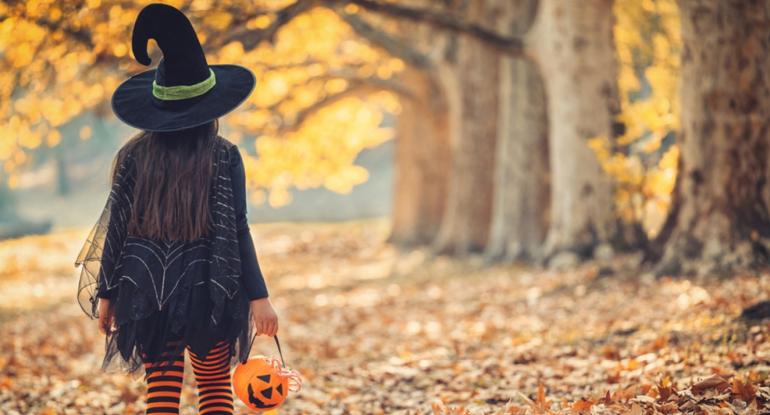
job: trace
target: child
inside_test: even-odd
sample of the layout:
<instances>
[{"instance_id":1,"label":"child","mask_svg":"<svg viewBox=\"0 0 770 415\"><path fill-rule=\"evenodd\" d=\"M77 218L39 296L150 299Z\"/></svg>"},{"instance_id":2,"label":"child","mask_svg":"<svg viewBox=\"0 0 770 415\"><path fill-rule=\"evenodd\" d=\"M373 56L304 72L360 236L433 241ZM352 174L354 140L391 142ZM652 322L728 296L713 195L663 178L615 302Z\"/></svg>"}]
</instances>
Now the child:
<instances>
[{"instance_id":1,"label":"child","mask_svg":"<svg viewBox=\"0 0 770 415\"><path fill-rule=\"evenodd\" d=\"M142 131L120 149L114 161L110 196L75 264L82 267L77 299L87 314L99 319L99 327L106 335L106 350L102 366L105 370L118 352L127 370L133 372L144 365L147 388L147 414L178 414L186 348L189 352L198 387L199 414L233 413L230 367L248 357L253 320L255 333L274 337L279 327L256 256L246 217L245 173L238 147L218 135L218 118L233 110L249 96L256 82L250 70L236 65L209 65L193 28L182 12L168 5L152 4L140 11L133 29L132 48L137 61L148 66L151 62L146 49L149 38L155 39L164 55L157 68L128 78L112 95L112 108L120 120Z\"/></svg>"}]
</instances>

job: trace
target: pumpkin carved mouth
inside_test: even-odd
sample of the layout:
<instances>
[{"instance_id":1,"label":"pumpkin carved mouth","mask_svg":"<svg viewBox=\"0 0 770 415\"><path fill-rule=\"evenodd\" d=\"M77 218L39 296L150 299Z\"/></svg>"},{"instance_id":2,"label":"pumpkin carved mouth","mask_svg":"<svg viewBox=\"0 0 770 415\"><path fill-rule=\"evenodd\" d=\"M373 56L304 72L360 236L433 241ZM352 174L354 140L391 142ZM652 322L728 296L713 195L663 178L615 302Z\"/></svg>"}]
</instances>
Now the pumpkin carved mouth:
<instances>
[{"instance_id":1,"label":"pumpkin carved mouth","mask_svg":"<svg viewBox=\"0 0 770 415\"><path fill-rule=\"evenodd\" d=\"M249 403L260 409L267 409L274 408L280 404L276 403L270 404L266 403L255 394L251 382L246 389L249 396ZM265 399L269 400L273 399L273 385L259 391L259 393ZM270 375L264 375L262 376L257 376L258 379L270 385ZM283 384L279 383L275 388L275 390L279 396L283 396Z\"/></svg>"}]
</instances>

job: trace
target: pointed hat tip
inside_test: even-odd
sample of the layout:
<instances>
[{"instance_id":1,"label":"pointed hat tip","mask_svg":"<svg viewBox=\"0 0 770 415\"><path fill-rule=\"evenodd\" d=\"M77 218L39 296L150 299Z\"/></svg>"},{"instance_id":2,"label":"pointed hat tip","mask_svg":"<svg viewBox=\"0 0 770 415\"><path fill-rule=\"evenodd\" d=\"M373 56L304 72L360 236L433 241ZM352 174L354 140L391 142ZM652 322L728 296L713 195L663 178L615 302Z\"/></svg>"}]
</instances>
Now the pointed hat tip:
<instances>
[{"instance_id":1,"label":"pointed hat tip","mask_svg":"<svg viewBox=\"0 0 770 415\"><path fill-rule=\"evenodd\" d=\"M132 49L135 59L140 63L146 66L150 65L152 61L147 51L147 44L150 38L154 38L158 42L158 36L161 35L169 29L169 23L184 24L188 25L192 29L191 24L187 18L181 11L174 7L166 4L158 3L154 3L146 6L139 12L134 25L132 33Z\"/></svg>"}]
</instances>

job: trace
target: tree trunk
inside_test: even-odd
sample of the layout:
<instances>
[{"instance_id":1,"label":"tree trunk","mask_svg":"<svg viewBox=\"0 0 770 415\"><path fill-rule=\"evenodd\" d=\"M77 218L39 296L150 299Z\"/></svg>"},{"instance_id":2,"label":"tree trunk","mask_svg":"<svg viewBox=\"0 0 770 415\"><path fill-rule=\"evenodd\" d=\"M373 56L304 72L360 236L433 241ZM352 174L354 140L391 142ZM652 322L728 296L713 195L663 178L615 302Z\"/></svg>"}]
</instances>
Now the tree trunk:
<instances>
[{"instance_id":1,"label":"tree trunk","mask_svg":"<svg viewBox=\"0 0 770 415\"><path fill-rule=\"evenodd\" d=\"M657 271L661 274L728 272L767 264L770 221L766 196L769 164L768 142L770 138L770 80L766 74L770 61L770 2L763 0L680 0L684 49L682 61L682 126L679 180L674 197L678 208L672 211L669 220L672 226L667 235Z\"/></svg>"},{"instance_id":2,"label":"tree trunk","mask_svg":"<svg viewBox=\"0 0 770 415\"><path fill-rule=\"evenodd\" d=\"M443 216L448 183L449 151L448 111L444 94L439 81L434 74L419 69L407 68L401 77L402 82L409 88L413 95L412 99L406 98L401 100L402 110L397 120L395 166L393 220L390 241L400 245L426 244L432 242L436 236Z\"/></svg>"},{"instance_id":3,"label":"tree trunk","mask_svg":"<svg viewBox=\"0 0 770 415\"><path fill-rule=\"evenodd\" d=\"M57 185L56 187L58 196L67 197L71 192L71 186L68 169L68 164L64 153L63 146L57 146L54 150L55 163L56 169L56 181Z\"/></svg>"},{"instance_id":4,"label":"tree trunk","mask_svg":"<svg viewBox=\"0 0 770 415\"><path fill-rule=\"evenodd\" d=\"M551 172L551 197L550 226L545 245L545 251L548 256L567 251L586 257L591 256L599 244L616 242L621 230L613 205L613 181L602 169L594 153L587 145L589 139L600 136L612 138L612 125L619 108L617 85L617 65L614 54L612 0L565 1L561 0L542 0L535 27L528 36L528 42L543 72L549 113L549 149Z\"/></svg>"},{"instance_id":5,"label":"tree trunk","mask_svg":"<svg viewBox=\"0 0 770 415\"><path fill-rule=\"evenodd\" d=\"M9 187L6 178L0 178L0 222L14 220L18 218L18 213L15 196Z\"/></svg>"},{"instance_id":6,"label":"tree trunk","mask_svg":"<svg viewBox=\"0 0 770 415\"><path fill-rule=\"evenodd\" d=\"M535 259L540 257L540 251L547 229L549 194L549 183L547 119L544 87L537 65L528 60L503 57L501 61L499 114L493 214L489 241L485 254L490 260L502 259L508 261L519 259ZM537 0L516 0L507 5L502 32L520 36L528 30L532 23L537 9Z\"/></svg>"},{"instance_id":7,"label":"tree trunk","mask_svg":"<svg viewBox=\"0 0 770 415\"><path fill-rule=\"evenodd\" d=\"M460 102L460 119L457 123L460 133L452 135L450 180L446 209L435 245L437 252L461 256L468 253L482 251L487 244L491 222L494 181L495 147L497 128L498 78L500 59L498 53L493 48L467 36L461 36L458 40L458 60L456 72L461 95ZM471 1L466 12L466 17L485 23L494 22L500 8L495 7L499 0Z\"/></svg>"}]
</instances>

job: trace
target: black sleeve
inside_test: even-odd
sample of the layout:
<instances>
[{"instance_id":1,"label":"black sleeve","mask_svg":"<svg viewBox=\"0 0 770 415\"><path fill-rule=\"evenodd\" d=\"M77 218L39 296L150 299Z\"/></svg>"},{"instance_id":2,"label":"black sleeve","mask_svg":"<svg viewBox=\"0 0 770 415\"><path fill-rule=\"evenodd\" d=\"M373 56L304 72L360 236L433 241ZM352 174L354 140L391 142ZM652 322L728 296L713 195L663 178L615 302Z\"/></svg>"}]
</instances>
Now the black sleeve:
<instances>
[{"instance_id":1,"label":"black sleeve","mask_svg":"<svg viewBox=\"0 0 770 415\"><path fill-rule=\"evenodd\" d=\"M230 164L234 200L236 215L236 225L241 259L243 283L249 300L253 300L268 297L268 292L257 258L247 219L247 205L245 183L245 172L241 155L237 146L233 146L231 151L232 155Z\"/></svg>"}]
</instances>

